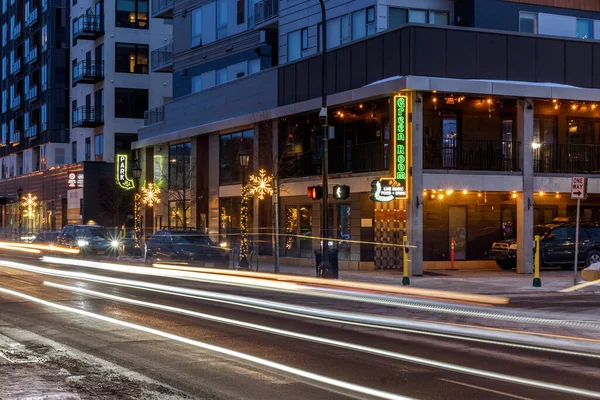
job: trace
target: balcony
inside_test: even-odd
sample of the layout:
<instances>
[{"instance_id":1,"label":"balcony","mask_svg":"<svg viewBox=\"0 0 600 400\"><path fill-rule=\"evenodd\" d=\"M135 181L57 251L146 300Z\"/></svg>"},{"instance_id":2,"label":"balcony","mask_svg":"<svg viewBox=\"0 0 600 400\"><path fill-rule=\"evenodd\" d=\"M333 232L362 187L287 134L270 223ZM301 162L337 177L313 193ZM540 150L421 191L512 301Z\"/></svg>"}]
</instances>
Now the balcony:
<instances>
[{"instance_id":1,"label":"balcony","mask_svg":"<svg viewBox=\"0 0 600 400\"><path fill-rule=\"evenodd\" d=\"M146 110L144 113L144 126L147 126L162 122L164 122L164 105L160 106L150 110Z\"/></svg>"},{"instance_id":2,"label":"balcony","mask_svg":"<svg viewBox=\"0 0 600 400\"><path fill-rule=\"evenodd\" d=\"M100 126L104 124L103 115L103 107L82 106L73 111L73 115L72 124L73 128L80 127L87 128L92 127L96 127Z\"/></svg>"},{"instance_id":3,"label":"balcony","mask_svg":"<svg viewBox=\"0 0 600 400\"><path fill-rule=\"evenodd\" d=\"M16 109L20 108L21 104L21 95L19 94L12 99L11 105L11 109Z\"/></svg>"},{"instance_id":4,"label":"balcony","mask_svg":"<svg viewBox=\"0 0 600 400\"><path fill-rule=\"evenodd\" d=\"M104 78L104 61L97 62L93 61L82 61L73 67L73 83L78 83L93 84L102 81Z\"/></svg>"},{"instance_id":5,"label":"balcony","mask_svg":"<svg viewBox=\"0 0 600 400\"><path fill-rule=\"evenodd\" d=\"M38 10L39 9L35 8L31 10L29 14L26 18L26 24L27 26L31 26L38 22Z\"/></svg>"},{"instance_id":6,"label":"balcony","mask_svg":"<svg viewBox=\"0 0 600 400\"><path fill-rule=\"evenodd\" d=\"M94 40L104 35L104 16L88 15L83 15L77 18L73 22L73 38L83 40Z\"/></svg>"},{"instance_id":7,"label":"balcony","mask_svg":"<svg viewBox=\"0 0 600 400\"><path fill-rule=\"evenodd\" d=\"M22 32L21 26L21 22L17 22L19 23L16 23L12 30L12 39L14 40L20 37Z\"/></svg>"},{"instance_id":8,"label":"balcony","mask_svg":"<svg viewBox=\"0 0 600 400\"><path fill-rule=\"evenodd\" d=\"M534 171L537 173L584 173L596 174L600 173L600 145L572 144L548 144L542 143L540 147L534 150Z\"/></svg>"},{"instance_id":9,"label":"balcony","mask_svg":"<svg viewBox=\"0 0 600 400\"><path fill-rule=\"evenodd\" d=\"M11 134L10 143L14 146L18 145L20 144L22 139L20 130L16 130Z\"/></svg>"},{"instance_id":10,"label":"balcony","mask_svg":"<svg viewBox=\"0 0 600 400\"><path fill-rule=\"evenodd\" d=\"M32 85L29 90L30 91L26 92L26 97L25 99L29 101L33 101L37 99L38 95L38 86L36 85Z\"/></svg>"},{"instance_id":11,"label":"balcony","mask_svg":"<svg viewBox=\"0 0 600 400\"><path fill-rule=\"evenodd\" d=\"M26 131L26 136L29 138L36 138L38 134L38 127L36 123L34 123L28 127Z\"/></svg>"},{"instance_id":12,"label":"balcony","mask_svg":"<svg viewBox=\"0 0 600 400\"><path fill-rule=\"evenodd\" d=\"M278 16L279 8L279 0L264 0L254 4L254 27L261 25L265 26L272 22L276 22L276 17Z\"/></svg>"},{"instance_id":13,"label":"balcony","mask_svg":"<svg viewBox=\"0 0 600 400\"><path fill-rule=\"evenodd\" d=\"M172 19L173 15L174 1L172 0L152 0L152 18L159 18Z\"/></svg>"},{"instance_id":14,"label":"balcony","mask_svg":"<svg viewBox=\"0 0 600 400\"><path fill-rule=\"evenodd\" d=\"M167 45L155 50L151 51L151 66L152 72L173 72L173 42Z\"/></svg>"},{"instance_id":15,"label":"balcony","mask_svg":"<svg viewBox=\"0 0 600 400\"><path fill-rule=\"evenodd\" d=\"M424 152L423 165L424 169L455 170L482 171L500 171L505 172L520 171L519 160L519 154L521 146L521 142L509 141L477 140L444 139L442 138L431 138L424 140Z\"/></svg>"},{"instance_id":16,"label":"balcony","mask_svg":"<svg viewBox=\"0 0 600 400\"><path fill-rule=\"evenodd\" d=\"M329 173L333 174L351 172L355 173L381 171L389 169L388 148L388 144L384 142L373 142L369 143L338 147L333 147L329 149ZM281 173L283 177L289 178L299 176L321 175L322 162L322 150L316 150L299 153L291 154L285 157L281 167Z\"/></svg>"},{"instance_id":17,"label":"balcony","mask_svg":"<svg viewBox=\"0 0 600 400\"><path fill-rule=\"evenodd\" d=\"M27 58L27 63L34 63L38 58L38 47L36 46L30 50L28 55Z\"/></svg>"},{"instance_id":18,"label":"balcony","mask_svg":"<svg viewBox=\"0 0 600 400\"><path fill-rule=\"evenodd\" d=\"M21 59L19 58L12 64L11 73L16 74L20 72L21 72Z\"/></svg>"}]
</instances>

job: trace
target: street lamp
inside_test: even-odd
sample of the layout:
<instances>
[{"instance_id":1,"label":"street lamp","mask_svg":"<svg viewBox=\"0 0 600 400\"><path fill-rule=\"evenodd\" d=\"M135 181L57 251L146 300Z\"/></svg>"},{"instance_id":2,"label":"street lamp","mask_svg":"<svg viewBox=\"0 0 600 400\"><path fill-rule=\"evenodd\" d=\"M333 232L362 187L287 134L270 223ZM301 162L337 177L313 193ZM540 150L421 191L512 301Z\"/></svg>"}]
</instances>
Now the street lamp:
<instances>
[{"instance_id":1,"label":"street lamp","mask_svg":"<svg viewBox=\"0 0 600 400\"><path fill-rule=\"evenodd\" d=\"M250 154L244 151L239 154L239 163L242 168L241 191L240 227L241 234L240 253L240 259L238 268L243 269L249 269L249 263L247 258L248 248L248 241L247 237L248 229L248 191L246 179L246 174L250 159Z\"/></svg>"},{"instance_id":2,"label":"street lamp","mask_svg":"<svg viewBox=\"0 0 600 400\"><path fill-rule=\"evenodd\" d=\"M23 190L20 186L17 190L18 200L18 241L21 241L21 234L22 222L21 205L21 201L23 193Z\"/></svg>"},{"instance_id":3,"label":"street lamp","mask_svg":"<svg viewBox=\"0 0 600 400\"><path fill-rule=\"evenodd\" d=\"M132 172L135 187L134 194L134 243L135 253L139 252L141 245L141 233L142 229L141 216L141 196L139 192L139 182L142 174L142 170L137 159L135 162Z\"/></svg>"}]
</instances>

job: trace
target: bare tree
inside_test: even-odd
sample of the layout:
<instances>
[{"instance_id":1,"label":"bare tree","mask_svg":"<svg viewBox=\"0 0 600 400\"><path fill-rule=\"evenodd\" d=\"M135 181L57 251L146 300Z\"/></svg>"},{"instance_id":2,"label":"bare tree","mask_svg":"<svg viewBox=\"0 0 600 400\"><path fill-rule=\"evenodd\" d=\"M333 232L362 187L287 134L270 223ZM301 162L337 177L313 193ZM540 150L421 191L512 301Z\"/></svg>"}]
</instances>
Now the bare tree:
<instances>
[{"instance_id":1,"label":"bare tree","mask_svg":"<svg viewBox=\"0 0 600 400\"><path fill-rule=\"evenodd\" d=\"M198 201L199 197L196 182L196 164L192 165L185 161L177 161L169 165L167 172L162 174L163 181L167 183L164 189L168 194L169 228L171 224L171 209L175 207L175 225L184 229L188 228L191 221L188 221L187 216ZM174 202L174 207L171 206Z\"/></svg>"},{"instance_id":2,"label":"bare tree","mask_svg":"<svg viewBox=\"0 0 600 400\"><path fill-rule=\"evenodd\" d=\"M121 226L127 220L128 216L133 214L133 193L119 188L115 184L113 180L103 180L100 184L100 206L104 212L98 214L104 219L99 222L103 225L110 225L113 227Z\"/></svg>"}]
</instances>

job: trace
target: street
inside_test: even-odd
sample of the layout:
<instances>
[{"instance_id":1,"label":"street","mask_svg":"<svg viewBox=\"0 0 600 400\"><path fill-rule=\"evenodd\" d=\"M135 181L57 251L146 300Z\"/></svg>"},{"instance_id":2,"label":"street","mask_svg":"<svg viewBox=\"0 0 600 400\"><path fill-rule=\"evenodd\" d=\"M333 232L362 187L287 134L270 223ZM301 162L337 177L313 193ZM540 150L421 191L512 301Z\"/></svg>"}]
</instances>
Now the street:
<instances>
[{"instance_id":1,"label":"street","mask_svg":"<svg viewBox=\"0 0 600 400\"><path fill-rule=\"evenodd\" d=\"M308 291L298 284L247 278L247 284L220 278L213 281L199 273L161 276L103 269L101 262L87 267L77 260L65 258L61 260L3 255L0 261L0 339L0 355L11 361L4 344L12 340L35 349L33 336L66 348L73 360L85 354L110 364L114 374L134 374L151 380L160 398L235 399L332 399L336 398L495 399L531 399L600 398L600 344L596 341L600 318L590 319L590 311L579 321L576 315L560 320L544 311L537 312L539 321L529 315L514 321L493 313L502 312L528 313L541 307L556 294L548 293L504 305L479 304L456 301L337 288L330 297L316 296L316 292L328 293L333 288L312 284ZM113 392L106 386L96 393L70 379L56 398L151 398L115 384ZM0 374L0 399L17 398L15 374ZM588 310L599 305L597 295L564 296L565 311L585 300ZM275 304L316 309L331 315L331 319L303 316ZM399 323L416 323L412 329L387 329L381 326L378 317L395 318ZM45 385L37 379L19 388L21 395L30 395ZM381 305L372 300L380 295L396 297L401 305ZM539 344L513 341L510 335L528 332ZM374 318L371 325L349 320L360 316ZM77 376L90 377L93 373L80 366ZM487 328L476 340L467 332ZM471 314L476 309L486 310L491 318ZM464 335L446 333L449 327L464 331ZM367 302L351 299L358 294L367 296ZM559 349L553 345L565 342L573 345ZM420 323L429 324L427 329L418 327ZM3 371L12 361L0 365ZM485 338L493 333L497 340ZM341 321L348 314L348 324ZM435 334L433 324L441 330Z\"/></svg>"}]
</instances>

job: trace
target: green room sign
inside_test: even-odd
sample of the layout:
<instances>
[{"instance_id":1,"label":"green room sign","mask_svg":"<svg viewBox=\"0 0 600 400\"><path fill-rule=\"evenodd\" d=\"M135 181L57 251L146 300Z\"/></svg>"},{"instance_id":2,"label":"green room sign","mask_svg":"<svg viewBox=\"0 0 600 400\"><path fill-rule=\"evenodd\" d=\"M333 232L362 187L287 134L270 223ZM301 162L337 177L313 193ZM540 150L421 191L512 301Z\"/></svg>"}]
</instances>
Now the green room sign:
<instances>
[{"instance_id":1,"label":"green room sign","mask_svg":"<svg viewBox=\"0 0 600 400\"><path fill-rule=\"evenodd\" d=\"M407 151L408 147L407 132L407 96L399 95L394 97L394 123L395 127L394 144L394 176L396 183L396 198L407 198L407 172L408 168Z\"/></svg>"}]
</instances>

